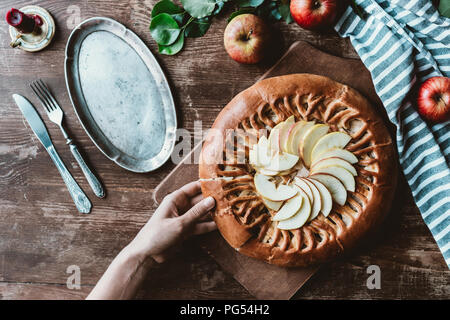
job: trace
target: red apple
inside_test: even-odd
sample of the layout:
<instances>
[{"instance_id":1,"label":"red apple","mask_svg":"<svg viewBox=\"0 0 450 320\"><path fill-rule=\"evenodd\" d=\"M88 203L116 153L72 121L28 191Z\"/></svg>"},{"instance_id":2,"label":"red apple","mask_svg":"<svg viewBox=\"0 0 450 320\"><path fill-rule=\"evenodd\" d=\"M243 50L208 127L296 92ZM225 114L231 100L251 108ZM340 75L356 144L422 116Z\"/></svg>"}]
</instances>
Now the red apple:
<instances>
[{"instance_id":1,"label":"red apple","mask_svg":"<svg viewBox=\"0 0 450 320\"><path fill-rule=\"evenodd\" d=\"M338 4L339 0L291 0L290 8L291 14L293 18L302 28L309 29L319 29L327 27L332 25L336 18L338 11Z\"/></svg>"},{"instance_id":2,"label":"red apple","mask_svg":"<svg viewBox=\"0 0 450 320\"><path fill-rule=\"evenodd\" d=\"M433 122L442 122L450 120L450 78L444 77L431 77L424 82L419 89L418 102L418 111L421 116Z\"/></svg>"},{"instance_id":3,"label":"red apple","mask_svg":"<svg viewBox=\"0 0 450 320\"><path fill-rule=\"evenodd\" d=\"M264 57L266 49L270 40L270 32L265 22L258 16L251 14L241 14L232 19L226 27L224 35L224 43L226 51L232 59L240 63L251 64L260 62Z\"/></svg>"}]
</instances>

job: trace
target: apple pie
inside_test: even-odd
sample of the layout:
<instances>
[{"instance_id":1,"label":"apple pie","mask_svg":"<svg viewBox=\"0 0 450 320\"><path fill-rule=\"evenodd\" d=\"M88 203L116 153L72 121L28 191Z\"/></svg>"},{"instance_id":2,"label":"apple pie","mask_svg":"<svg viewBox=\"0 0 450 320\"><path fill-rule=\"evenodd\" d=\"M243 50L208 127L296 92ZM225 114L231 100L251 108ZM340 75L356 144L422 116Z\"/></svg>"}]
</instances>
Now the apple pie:
<instances>
[{"instance_id":1,"label":"apple pie","mask_svg":"<svg viewBox=\"0 0 450 320\"><path fill-rule=\"evenodd\" d=\"M240 253L281 266L305 266L326 261L356 245L365 234L374 229L388 211L393 198L397 174L396 159L392 140L383 122L366 99L353 89L323 76L307 74L295 74L262 80L239 94L221 111L208 134L202 149L199 171L203 195L215 197L216 207L213 216L220 232L227 242Z\"/></svg>"}]
</instances>

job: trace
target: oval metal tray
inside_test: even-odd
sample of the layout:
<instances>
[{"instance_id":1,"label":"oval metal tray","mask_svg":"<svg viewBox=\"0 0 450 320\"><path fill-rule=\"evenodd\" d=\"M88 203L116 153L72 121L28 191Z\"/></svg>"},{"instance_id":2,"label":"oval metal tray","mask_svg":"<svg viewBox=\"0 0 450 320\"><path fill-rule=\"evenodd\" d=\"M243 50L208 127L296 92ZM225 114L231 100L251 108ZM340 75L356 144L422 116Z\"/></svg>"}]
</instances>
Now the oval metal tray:
<instances>
[{"instance_id":1,"label":"oval metal tray","mask_svg":"<svg viewBox=\"0 0 450 320\"><path fill-rule=\"evenodd\" d=\"M174 101L166 78L158 63L146 45L131 31L121 24L109 18L97 17L84 21L72 31L66 47L65 70L66 83L71 101L82 126L95 144L107 157L126 169L136 172L149 172L156 169L168 160L174 148L177 127Z\"/></svg>"}]
</instances>

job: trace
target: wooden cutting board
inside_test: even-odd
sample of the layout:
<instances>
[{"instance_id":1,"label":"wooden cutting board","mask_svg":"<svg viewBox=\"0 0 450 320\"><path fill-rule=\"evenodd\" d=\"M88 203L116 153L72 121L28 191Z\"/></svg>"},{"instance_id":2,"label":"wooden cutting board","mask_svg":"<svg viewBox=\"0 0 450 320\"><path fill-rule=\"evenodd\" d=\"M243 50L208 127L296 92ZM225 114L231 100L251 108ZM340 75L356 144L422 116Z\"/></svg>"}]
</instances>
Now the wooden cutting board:
<instances>
[{"instance_id":1,"label":"wooden cutting board","mask_svg":"<svg viewBox=\"0 0 450 320\"><path fill-rule=\"evenodd\" d=\"M318 267L302 268L283 268L271 265L261 261L253 259L238 253L228 245L217 231L203 236L199 242L202 247L225 271L229 273L257 299L290 299L318 269ZM376 94L368 71L360 60L340 58L323 52L302 41L293 44L282 58L268 71L259 80L275 76L297 73L309 73L327 76L334 80L348 85L356 89L368 98L379 111L384 114L380 100ZM198 162L193 159L199 155L201 144L200 142L169 175L159 184L154 193L154 201L160 204L164 196L187 183L198 179Z\"/></svg>"}]
</instances>

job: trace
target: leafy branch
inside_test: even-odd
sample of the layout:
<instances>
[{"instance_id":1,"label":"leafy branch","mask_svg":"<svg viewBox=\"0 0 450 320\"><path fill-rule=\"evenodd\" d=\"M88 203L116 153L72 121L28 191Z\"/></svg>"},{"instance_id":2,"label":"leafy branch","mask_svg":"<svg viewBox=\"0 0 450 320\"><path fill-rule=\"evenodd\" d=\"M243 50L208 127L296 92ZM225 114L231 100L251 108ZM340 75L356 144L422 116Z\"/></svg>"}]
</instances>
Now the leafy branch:
<instances>
[{"instance_id":1,"label":"leafy branch","mask_svg":"<svg viewBox=\"0 0 450 320\"><path fill-rule=\"evenodd\" d=\"M150 26L151 35L158 45L159 52L168 55L174 55L181 51L185 43L185 38L193 38L203 36L208 30L214 17L221 13L225 5L232 6L236 9L230 16L229 21L237 15L245 13L252 13L272 21L283 20L287 23L291 23L293 20L291 16L289 6L291 0L180 0L183 7L180 7L171 0L160 0L153 8L151 15L152 18Z\"/></svg>"}]
</instances>

